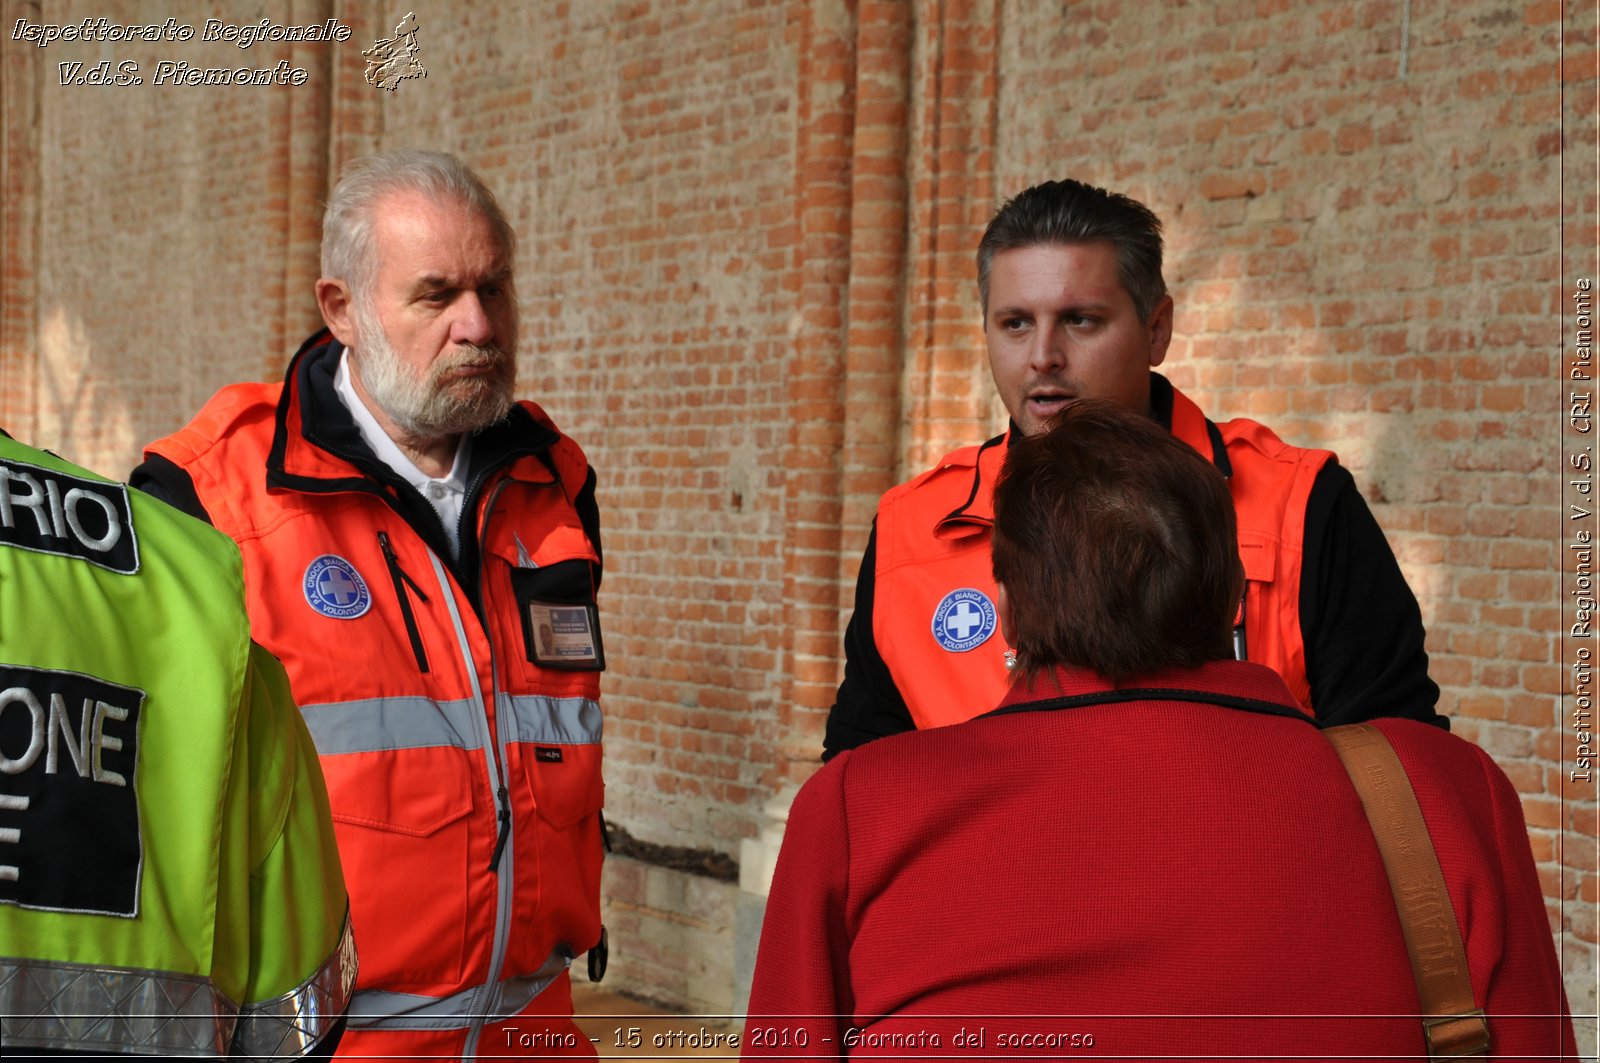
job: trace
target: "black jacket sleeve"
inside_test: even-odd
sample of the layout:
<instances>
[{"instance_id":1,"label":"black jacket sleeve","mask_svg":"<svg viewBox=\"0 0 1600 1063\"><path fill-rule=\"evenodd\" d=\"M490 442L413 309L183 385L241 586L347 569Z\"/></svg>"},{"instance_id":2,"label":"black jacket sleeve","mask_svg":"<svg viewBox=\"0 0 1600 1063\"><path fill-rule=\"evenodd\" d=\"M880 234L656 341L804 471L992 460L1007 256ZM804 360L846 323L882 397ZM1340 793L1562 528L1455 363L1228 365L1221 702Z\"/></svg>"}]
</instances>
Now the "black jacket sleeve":
<instances>
[{"instance_id":1,"label":"black jacket sleeve","mask_svg":"<svg viewBox=\"0 0 1600 1063\"><path fill-rule=\"evenodd\" d=\"M574 505L585 533L594 547L597 560L594 571L595 588L598 589L603 571L603 550L600 532L600 518L596 495L597 477L592 466L588 469L584 485L574 501Z\"/></svg>"},{"instance_id":2,"label":"black jacket sleeve","mask_svg":"<svg viewBox=\"0 0 1600 1063\"><path fill-rule=\"evenodd\" d=\"M186 471L171 461L159 455L151 455L130 473L129 485L209 524L213 523L195 491L192 479Z\"/></svg>"},{"instance_id":3,"label":"black jacket sleeve","mask_svg":"<svg viewBox=\"0 0 1600 1063\"><path fill-rule=\"evenodd\" d=\"M909 710L876 646L873 631L873 613L875 570L875 526L869 538L857 581L855 608L844 635L845 673L827 720L822 758L825 762L841 752L864 744L872 739L916 729Z\"/></svg>"},{"instance_id":4,"label":"black jacket sleeve","mask_svg":"<svg viewBox=\"0 0 1600 1063\"><path fill-rule=\"evenodd\" d=\"M1384 717L1406 717L1448 728L1448 719L1435 711L1440 688L1430 679L1421 611L1379 526L1347 470L1332 461L1319 472L1308 500L1300 598L1301 621L1312 700L1319 725L1326 727Z\"/></svg>"}]
</instances>

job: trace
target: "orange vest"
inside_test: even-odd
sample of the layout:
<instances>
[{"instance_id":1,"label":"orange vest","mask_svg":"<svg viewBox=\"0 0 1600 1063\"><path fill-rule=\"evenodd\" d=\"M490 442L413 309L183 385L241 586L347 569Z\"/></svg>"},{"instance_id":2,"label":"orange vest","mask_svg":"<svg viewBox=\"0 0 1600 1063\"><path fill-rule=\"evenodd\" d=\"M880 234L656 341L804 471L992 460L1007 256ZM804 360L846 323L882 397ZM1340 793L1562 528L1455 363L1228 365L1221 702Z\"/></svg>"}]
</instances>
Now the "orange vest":
<instances>
[{"instance_id":1,"label":"orange vest","mask_svg":"<svg viewBox=\"0 0 1600 1063\"><path fill-rule=\"evenodd\" d=\"M526 436L544 436L549 462L525 453L496 468L475 495L481 562L473 595L386 499L390 490L304 437L299 386L247 384L225 388L183 429L147 449L185 469L214 524L240 544L254 637L282 660L320 754L349 890L361 971L342 1052L411 1055L490 1053L484 1019L550 1011L550 999L565 994L567 962L598 942L603 800L598 670L569 670L532 664L543 623L590 625L598 558L572 502L588 476L585 458L535 404L520 404L533 421Z\"/></svg>"},{"instance_id":2,"label":"orange vest","mask_svg":"<svg viewBox=\"0 0 1600 1063\"><path fill-rule=\"evenodd\" d=\"M993 489L1005 457L1004 436L983 445L954 451L926 473L889 491L881 500L877 516L873 624L874 641L919 729L961 722L995 708L1008 690L989 547L993 520ZM1236 507L1240 551L1247 579L1242 628L1249 659L1277 670L1304 710L1313 713L1298 611L1305 508L1317 473L1333 456L1331 452L1288 447L1268 429L1248 419L1216 425L1231 471L1227 482ZM1216 459L1209 424L1194 403L1173 389L1172 433L1207 458Z\"/></svg>"}]
</instances>

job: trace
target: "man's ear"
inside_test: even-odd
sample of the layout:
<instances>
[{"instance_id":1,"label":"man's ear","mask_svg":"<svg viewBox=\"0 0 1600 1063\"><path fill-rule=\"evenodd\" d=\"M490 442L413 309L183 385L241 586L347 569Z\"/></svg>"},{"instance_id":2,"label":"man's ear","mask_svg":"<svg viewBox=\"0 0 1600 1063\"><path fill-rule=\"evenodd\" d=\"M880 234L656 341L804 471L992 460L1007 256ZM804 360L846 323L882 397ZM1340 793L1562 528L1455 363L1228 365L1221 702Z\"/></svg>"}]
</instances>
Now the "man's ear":
<instances>
[{"instance_id":1,"label":"man's ear","mask_svg":"<svg viewBox=\"0 0 1600 1063\"><path fill-rule=\"evenodd\" d=\"M357 330L355 326L353 296L347 284L341 280L320 277L315 286L315 294L323 320L335 337L346 347L353 346L357 337Z\"/></svg>"},{"instance_id":2,"label":"man's ear","mask_svg":"<svg viewBox=\"0 0 1600 1063\"><path fill-rule=\"evenodd\" d=\"M1151 367L1156 368L1162 364L1166 356L1173 332L1174 303L1170 295L1164 295L1153 311L1147 325L1150 337L1149 357Z\"/></svg>"},{"instance_id":3,"label":"man's ear","mask_svg":"<svg viewBox=\"0 0 1600 1063\"><path fill-rule=\"evenodd\" d=\"M997 583L996 608L998 622L1002 639L1010 646L1015 646L1012 636L1013 621L1011 603L1004 584Z\"/></svg>"}]
</instances>

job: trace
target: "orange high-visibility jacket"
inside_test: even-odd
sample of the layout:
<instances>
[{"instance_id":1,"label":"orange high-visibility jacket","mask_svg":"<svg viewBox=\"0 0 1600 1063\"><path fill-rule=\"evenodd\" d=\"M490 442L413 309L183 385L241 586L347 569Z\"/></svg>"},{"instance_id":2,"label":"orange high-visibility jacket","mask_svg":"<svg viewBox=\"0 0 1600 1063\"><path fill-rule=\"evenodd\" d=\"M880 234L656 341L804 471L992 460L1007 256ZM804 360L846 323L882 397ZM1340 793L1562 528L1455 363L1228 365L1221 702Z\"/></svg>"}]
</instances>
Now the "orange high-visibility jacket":
<instances>
[{"instance_id":1,"label":"orange high-visibility jacket","mask_svg":"<svg viewBox=\"0 0 1600 1063\"><path fill-rule=\"evenodd\" d=\"M993 489L1004 461L1006 436L950 453L933 469L883 495L876 520L875 602L872 618L874 641L918 729L957 723L995 708L1009 689L995 610L996 589L989 555L993 518ZM1312 712L1299 612L1300 576L1306 505L1318 471L1334 457L1331 452L1290 447L1259 423L1241 419L1217 424L1215 437L1198 407L1174 388L1171 432L1224 469L1235 505L1241 556L1247 579L1242 626L1249 659L1279 672L1305 712Z\"/></svg>"},{"instance_id":2,"label":"orange high-visibility jacket","mask_svg":"<svg viewBox=\"0 0 1600 1063\"><path fill-rule=\"evenodd\" d=\"M242 548L249 611L257 639L282 660L321 757L347 880L361 969L343 1052L475 1055L486 1019L550 1010L534 999L549 987L564 995L568 961L598 943L602 805L599 631L593 607L601 560L574 499L593 487L584 454L532 403L520 403L509 419L475 436L469 500L478 560L463 582L441 554L439 529L420 530L421 505L402 507L396 484L318 444L330 434L324 406L338 400L328 385L341 348L328 341L297 356L284 385L246 384L225 388L183 429L146 450L185 472L206 515Z\"/></svg>"}]
</instances>

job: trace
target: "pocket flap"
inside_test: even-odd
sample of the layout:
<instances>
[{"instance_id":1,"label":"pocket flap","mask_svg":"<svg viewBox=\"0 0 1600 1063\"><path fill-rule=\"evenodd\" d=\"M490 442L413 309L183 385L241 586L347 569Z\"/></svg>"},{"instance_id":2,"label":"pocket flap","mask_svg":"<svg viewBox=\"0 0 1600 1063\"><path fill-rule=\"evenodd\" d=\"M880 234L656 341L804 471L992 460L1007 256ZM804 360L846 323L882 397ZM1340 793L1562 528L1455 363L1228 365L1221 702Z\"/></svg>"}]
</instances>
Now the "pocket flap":
<instances>
[{"instance_id":1,"label":"pocket flap","mask_svg":"<svg viewBox=\"0 0 1600 1063\"><path fill-rule=\"evenodd\" d=\"M470 770L463 751L454 748L354 753L321 758L334 821L420 837L430 835L471 813L472 802L469 787Z\"/></svg>"}]
</instances>

